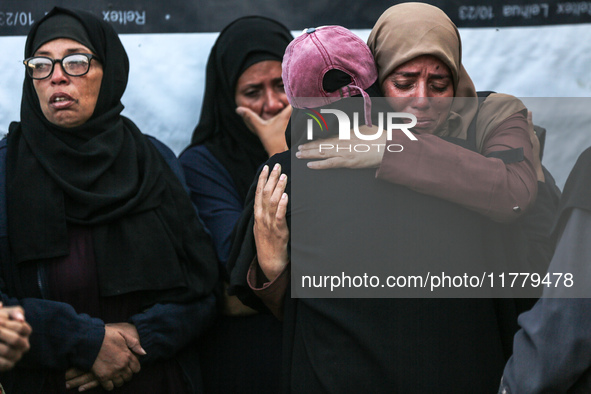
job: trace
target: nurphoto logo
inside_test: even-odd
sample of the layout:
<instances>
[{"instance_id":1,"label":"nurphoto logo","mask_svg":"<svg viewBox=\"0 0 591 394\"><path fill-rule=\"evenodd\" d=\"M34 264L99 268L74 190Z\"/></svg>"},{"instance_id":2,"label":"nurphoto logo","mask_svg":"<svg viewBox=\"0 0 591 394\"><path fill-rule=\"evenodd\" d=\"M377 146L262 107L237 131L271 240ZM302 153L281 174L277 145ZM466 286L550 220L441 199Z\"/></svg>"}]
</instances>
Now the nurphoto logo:
<instances>
[{"instance_id":1,"label":"nurphoto logo","mask_svg":"<svg viewBox=\"0 0 591 394\"><path fill-rule=\"evenodd\" d=\"M314 113L306 112L306 114L312 118L307 121L307 140L313 140L314 120L319 127L321 131L328 130L327 122L321 114L331 114L337 117L338 125L338 137L340 141L346 141L351 140L351 129L356 138L363 141L375 141L381 139L385 130L387 141L391 141L394 129L401 131L412 141L417 141L417 139L409 129L415 126L417 122L416 116L410 113L396 112L378 112L378 126L366 129L372 131L376 131L373 134L361 133L359 129L359 113L354 111L352 125L348 114L340 110L334 109L320 109L320 113L310 109ZM361 144L347 145L319 144L319 151L335 149L339 151L347 150L361 153L371 151L372 147L377 148L378 153L383 148L391 152L402 152L403 146L399 144L389 144L379 143L377 144ZM386 126L384 130L384 119L386 119Z\"/></svg>"}]
</instances>

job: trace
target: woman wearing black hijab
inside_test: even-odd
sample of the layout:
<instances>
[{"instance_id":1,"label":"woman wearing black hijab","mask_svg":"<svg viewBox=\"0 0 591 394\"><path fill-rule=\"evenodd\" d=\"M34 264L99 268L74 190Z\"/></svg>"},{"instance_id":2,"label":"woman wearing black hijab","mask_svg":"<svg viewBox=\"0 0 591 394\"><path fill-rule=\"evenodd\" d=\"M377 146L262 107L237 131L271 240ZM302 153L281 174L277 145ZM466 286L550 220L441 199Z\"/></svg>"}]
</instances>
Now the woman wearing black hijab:
<instances>
[{"instance_id":1,"label":"woman wearing black hijab","mask_svg":"<svg viewBox=\"0 0 591 394\"><path fill-rule=\"evenodd\" d=\"M171 151L160 142L141 133L132 121L120 115L123 107L120 101L127 83L129 64L123 45L110 25L89 13L56 7L33 26L27 38L25 53L27 73L24 83L20 122L11 123L9 135L0 147L0 163L6 167L6 194L1 197L6 206L1 216L0 261L1 276L5 284L3 303L22 305L33 330L30 350L21 363L28 368L17 368L1 378L10 393L63 392L68 388L101 386L119 392L192 392L200 390L198 361L188 347L212 318L214 301L212 291L217 279L215 256L210 239L200 222L183 186L182 172Z\"/></svg>"},{"instance_id":2,"label":"woman wearing black hijab","mask_svg":"<svg viewBox=\"0 0 591 394\"><path fill-rule=\"evenodd\" d=\"M283 88L281 77L281 62L285 49L293 37L283 25L268 18L252 16L238 19L223 29L211 51L206 70L206 83L200 120L193 133L191 144L181 155L180 159L186 174L193 201L198 207L202 218L211 231L220 260L225 263L230 244L230 233L242 209L243 202L258 167L273 153L266 150L279 150L264 140L277 139L281 147L285 148L284 133L290 110ZM273 135L258 135L256 131L251 131L243 119L237 112L237 106L241 111L250 110L268 123L271 117L277 122ZM244 75L266 64L276 66L266 74L255 77L240 90L239 86ZM244 96L260 98L258 102L244 102Z\"/></svg>"},{"instance_id":3,"label":"woman wearing black hijab","mask_svg":"<svg viewBox=\"0 0 591 394\"><path fill-rule=\"evenodd\" d=\"M191 145L180 156L193 201L212 236L219 259L224 266L230 250L232 231L242 211L246 195L258 168L270 155L286 149L284 134L291 110L286 98L281 77L281 61L286 47L293 38L286 27L275 21L264 17L251 16L239 18L223 29L211 51L206 70L206 84L200 120L194 131ZM201 352L206 392L234 393L243 392L277 392L278 388L280 336L281 330L279 323L271 315L222 316L204 339ZM250 314L236 298L226 299L224 311L231 315Z\"/></svg>"}]
</instances>

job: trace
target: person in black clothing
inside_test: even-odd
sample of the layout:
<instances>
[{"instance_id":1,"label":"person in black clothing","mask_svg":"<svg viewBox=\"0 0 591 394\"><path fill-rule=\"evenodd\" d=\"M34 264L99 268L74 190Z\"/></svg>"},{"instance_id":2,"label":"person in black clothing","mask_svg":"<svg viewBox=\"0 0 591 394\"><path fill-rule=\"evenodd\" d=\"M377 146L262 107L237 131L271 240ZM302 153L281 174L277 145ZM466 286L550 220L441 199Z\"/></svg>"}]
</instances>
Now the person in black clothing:
<instances>
[{"instance_id":1,"label":"person in black clothing","mask_svg":"<svg viewBox=\"0 0 591 394\"><path fill-rule=\"evenodd\" d=\"M0 276L3 280L2 299L4 305L21 305L34 332L30 336L31 349L14 369L2 375L2 383L9 393L57 393L80 389L99 391L103 389L124 393L153 392L189 393L201 391L198 357L189 346L213 320L215 299L212 293L218 277L216 256L209 236L202 225L185 189L182 171L173 153L160 142L141 133L133 122L120 114L124 107L120 101L127 84L129 65L125 50L113 27L90 13L56 7L31 27L25 46L25 73L21 109L21 122L12 122L7 139L0 144L1 191L0 218Z\"/></svg>"},{"instance_id":2,"label":"person in black clothing","mask_svg":"<svg viewBox=\"0 0 591 394\"><path fill-rule=\"evenodd\" d=\"M210 53L206 70L206 85L200 119L193 133L190 146L181 153L180 158L190 190L192 200L199 210L206 227L210 230L221 266L223 281L228 282L226 265L232 242L232 232L244 206L246 195L258 169L271 155L285 150L286 146L283 134L291 112L291 107L287 100L281 75L281 61L286 47L293 38L288 29L277 21L265 17L250 16L236 19L222 30ZM204 384L207 393L274 393L278 391L281 341L281 325L271 315L259 314L245 306L235 297L228 297L222 288L223 300L220 304L221 316L203 339L200 351L204 372Z\"/></svg>"}]
</instances>

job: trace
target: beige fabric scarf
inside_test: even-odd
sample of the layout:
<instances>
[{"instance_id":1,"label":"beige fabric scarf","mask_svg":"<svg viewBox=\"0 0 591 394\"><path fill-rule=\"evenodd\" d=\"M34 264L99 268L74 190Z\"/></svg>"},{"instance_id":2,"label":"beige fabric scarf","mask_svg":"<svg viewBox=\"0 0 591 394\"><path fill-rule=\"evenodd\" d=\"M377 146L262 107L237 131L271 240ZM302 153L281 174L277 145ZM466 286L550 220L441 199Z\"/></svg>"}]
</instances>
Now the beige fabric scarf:
<instances>
[{"instance_id":1,"label":"beige fabric scarf","mask_svg":"<svg viewBox=\"0 0 591 394\"><path fill-rule=\"evenodd\" d=\"M474 84L461 63L462 52L460 35L456 26L443 11L436 7L423 3L403 3L391 7L382 14L372 30L368 39L368 44L374 56L378 69L380 85L397 67L419 56L432 55L444 62L449 68L452 74L454 89L454 97L463 97L459 100L454 100L446 123L438 130L437 135L466 139L468 127L478 111L476 143L480 152L486 136L508 117L518 112L522 112L526 115L527 111L521 101L512 96L499 94L491 94L478 109L478 101Z\"/></svg>"}]
</instances>

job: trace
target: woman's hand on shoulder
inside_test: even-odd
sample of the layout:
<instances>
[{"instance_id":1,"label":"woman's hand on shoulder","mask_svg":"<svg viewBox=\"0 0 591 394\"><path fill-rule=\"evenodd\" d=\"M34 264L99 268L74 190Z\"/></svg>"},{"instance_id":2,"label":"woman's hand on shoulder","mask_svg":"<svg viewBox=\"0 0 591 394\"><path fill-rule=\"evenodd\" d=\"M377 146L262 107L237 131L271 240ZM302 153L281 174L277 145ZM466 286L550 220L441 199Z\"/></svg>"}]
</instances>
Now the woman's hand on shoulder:
<instances>
[{"instance_id":1,"label":"woman's hand on shoulder","mask_svg":"<svg viewBox=\"0 0 591 394\"><path fill-rule=\"evenodd\" d=\"M289 238L289 231L286 220L288 196L284 191L287 184L287 176L281 173L281 166L277 163L269 175L269 167L265 165L259 177L256 190L254 209L254 232L259 266L269 281L273 281L283 270L288 262L288 254L287 249Z\"/></svg>"},{"instance_id":2,"label":"woman's hand on shoulder","mask_svg":"<svg viewBox=\"0 0 591 394\"><path fill-rule=\"evenodd\" d=\"M307 163L307 166L312 169L348 168L358 169L363 168L377 168L381 163L387 143L385 132L378 139L369 141L361 139L352 132L350 140L341 140L337 137L312 141L299 146L295 156L300 159L316 160ZM377 127L360 126L359 131L363 134L375 134Z\"/></svg>"},{"instance_id":3,"label":"woman's hand on shoulder","mask_svg":"<svg viewBox=\"0 0 591 394\"><path fill-rule=\"evenodd\" d=\"M285 138L285 132L292 110L292 106L288 105L285 108L272 118L264 120L253 111L247 107L241 106L236 109L237 114L241 116L247 126L252 132L258 136L269 156L269 157L287 150L287 146Z\"/></svg>"}]
</instances>

